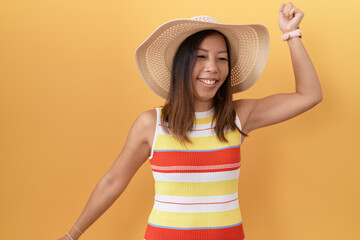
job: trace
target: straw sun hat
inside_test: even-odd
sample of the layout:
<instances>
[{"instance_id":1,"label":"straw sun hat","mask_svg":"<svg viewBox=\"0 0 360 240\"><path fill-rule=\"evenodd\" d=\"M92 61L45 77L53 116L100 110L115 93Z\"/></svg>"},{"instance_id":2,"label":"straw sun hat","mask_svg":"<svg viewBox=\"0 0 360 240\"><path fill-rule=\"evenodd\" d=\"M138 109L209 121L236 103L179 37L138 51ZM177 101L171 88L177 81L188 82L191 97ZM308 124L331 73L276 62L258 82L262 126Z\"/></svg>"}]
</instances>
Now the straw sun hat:
<instances>
[{"instance_id":1,"label":"straw sun hat","mask_svg":"<svg viewBox=\"0 0 360 240\"><path fill-rule=\"evenodd\" d=\"M167 22L159 27L137 48L135 56L138 69L142 77L151 90L161 97L166 98L169 91L170 83L170 75L172 66L172 62L176 52L182 42L191 35L202 30L213 29L222 33L229 39L232 63L231 64L231 84L233 93L244 91L249 88L255 83L262 72L265 66L269 50L269 35L267 30L264 26L257 24L238 25L232 24L222 24L212 17L206 16L198 16L188 19L178 19Z\"/></svg>"}]
</instances>

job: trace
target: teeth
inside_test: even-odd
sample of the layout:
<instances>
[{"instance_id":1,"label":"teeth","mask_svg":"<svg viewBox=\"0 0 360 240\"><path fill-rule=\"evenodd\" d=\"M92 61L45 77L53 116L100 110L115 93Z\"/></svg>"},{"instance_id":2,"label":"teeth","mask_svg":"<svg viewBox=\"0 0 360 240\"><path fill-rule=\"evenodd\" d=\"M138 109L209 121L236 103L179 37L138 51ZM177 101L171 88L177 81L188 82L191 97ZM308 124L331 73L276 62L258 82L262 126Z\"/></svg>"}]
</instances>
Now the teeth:
<instances>
[{"instance_id":1,"label":"teeth","mask_svg":"<svg viewBox=\"0 0 360 240\"><path fill-rule=\"evenodd\" d=\"M211 80L203 79L199 78L200 81L205 83L209 85L213 85L216 81L215 80Z\"/></svg>"}]
</instances>

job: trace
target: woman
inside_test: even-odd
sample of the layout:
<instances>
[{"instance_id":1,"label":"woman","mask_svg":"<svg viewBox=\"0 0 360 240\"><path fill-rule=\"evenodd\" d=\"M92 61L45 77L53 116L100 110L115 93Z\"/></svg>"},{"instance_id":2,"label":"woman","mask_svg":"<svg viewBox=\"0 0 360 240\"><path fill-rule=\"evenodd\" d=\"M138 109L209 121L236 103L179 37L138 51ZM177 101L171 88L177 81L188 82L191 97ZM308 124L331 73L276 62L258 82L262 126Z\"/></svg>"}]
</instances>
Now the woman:
<instances>
[{"instance_id":1,"label":"woman","mask_svg":"<svg viewBox=\"0 0 360 240\"><path fill-rule=\"evenodd\" d=\"M62 239L77 239L122 193L137 170L149 157L155 180L156 188L154 207L150 215L144 239L148 240L177 239L245 239L237 196L237 183L240 165L240 145L249 132L259 128L281 122L300 114L316 105L322 98L321 89L316 72L301 41L301 34L298 28L303 16L302 12L290 3L281 5L279 13L279 27L284 34L282 39L287 41L290 49L296 83L295 93L277 94L261 99L244 99L232 102L232 93L246 90L254 84L264 68L269 48L268 34L266 29L259 25L232 25L220 24L210 17L199 17L192 19L170 21L159 27L138 49L136 55L138 68L144 80L153 91L167 100L164 107L142 113L132 126L123 149L112 166L95 188L85 208L71 229Z\"/></svg>"}]
</instances>

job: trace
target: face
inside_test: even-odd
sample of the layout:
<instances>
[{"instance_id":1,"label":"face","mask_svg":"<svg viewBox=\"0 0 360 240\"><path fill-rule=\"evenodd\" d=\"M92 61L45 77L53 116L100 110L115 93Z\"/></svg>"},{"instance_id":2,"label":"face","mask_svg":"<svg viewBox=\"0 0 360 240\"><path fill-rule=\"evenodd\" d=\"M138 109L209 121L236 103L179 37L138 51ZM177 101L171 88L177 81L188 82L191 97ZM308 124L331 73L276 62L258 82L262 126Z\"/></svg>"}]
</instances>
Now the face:
<instances>
[{"instance_id":1,"label":"face","mask_svg":"<svg viewBox=\"0 0 360 240\"><path fill-rule=\"evenodd\" d=\"M196 58L194 67L191 78L194 99L195 105L207 105L209 109L212 105L212 100L220 87L224 82L229 73L228 60L228 56L226 44L224 38L219 34L212 34L214 35L207 36L201 43L196 53Z\"/></svg>"}]
</instances>

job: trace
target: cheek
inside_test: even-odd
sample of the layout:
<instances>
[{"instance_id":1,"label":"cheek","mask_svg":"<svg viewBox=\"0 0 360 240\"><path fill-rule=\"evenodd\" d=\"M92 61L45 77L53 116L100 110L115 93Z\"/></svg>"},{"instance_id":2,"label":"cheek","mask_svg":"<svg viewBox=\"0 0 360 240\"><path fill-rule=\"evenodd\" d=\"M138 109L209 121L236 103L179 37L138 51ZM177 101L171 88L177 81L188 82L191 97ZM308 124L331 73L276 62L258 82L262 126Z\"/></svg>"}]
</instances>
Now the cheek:
<instances>
[{"instance_id":1,"label":"cheek","mask_svg":"<svg viewBox=\"0 0 360 240\"><path fill-rule=\"evenodd\" d=\"M221 71L222 73L222 75L224 79L228 76L229 72L229 69L227 65L223 67Z\"/></svg>"},{"instance_id":2,"label":"cheek","mask_svg":"<svg viewBox=\"0 0 360 240\"><path fill-rule=\"evenodd\" d=\"M197 61L194 65L192 72L192 76L196 77L199 72L201 68L201 63L200 65Z\"/></svg>"}]
</instances>

